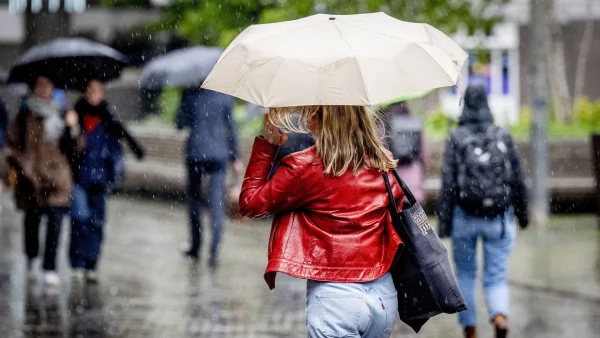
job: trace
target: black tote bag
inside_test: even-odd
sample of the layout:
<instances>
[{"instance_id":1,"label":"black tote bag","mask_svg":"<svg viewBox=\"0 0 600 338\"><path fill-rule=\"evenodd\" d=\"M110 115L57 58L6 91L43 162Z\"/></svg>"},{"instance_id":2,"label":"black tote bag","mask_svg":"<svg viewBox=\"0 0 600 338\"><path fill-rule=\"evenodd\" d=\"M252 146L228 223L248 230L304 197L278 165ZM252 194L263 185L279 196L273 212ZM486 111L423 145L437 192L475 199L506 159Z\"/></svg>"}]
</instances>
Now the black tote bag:
<instances>
[{"instance_id":1,"label":"black tote bag","mask_svg":"<svg viewBox=\"0 0 600 338\"><path fill-rule=\"evenodd\" d=\"M390 202L389 207L394 227L398 234L406 245L392 267L391 272L398 295L398 310L401 320L418 332L430 317L443 313L456 313L467 309L466 304L450 265L446 248L432 227L424 211L411 192L393 168L392 173L401 187L408 201L408 205L404 204L405 208L399 213L391 188L387 173L383 174Z\"/></svg>"}]
</instances>

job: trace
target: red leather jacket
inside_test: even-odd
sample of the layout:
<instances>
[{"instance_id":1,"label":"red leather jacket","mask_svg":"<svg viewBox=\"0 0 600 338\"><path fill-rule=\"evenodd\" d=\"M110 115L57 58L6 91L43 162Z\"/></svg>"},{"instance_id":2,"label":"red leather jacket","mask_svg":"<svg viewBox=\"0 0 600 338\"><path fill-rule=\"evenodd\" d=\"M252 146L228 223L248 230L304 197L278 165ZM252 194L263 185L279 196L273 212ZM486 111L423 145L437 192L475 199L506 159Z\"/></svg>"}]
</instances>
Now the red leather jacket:
<instances>
[{"instance_id":1,"label":"red leather jacket","mask_svg":"<svg viewBox=\"0 0 600 338\"><path fill-rule=\"evenodd\" d=\"M265 273L265 279L270 289L275 287L275 272L282 272L298 278L337 282L365 282L377 279L389 270L401 240L394 230L387 207L389 203L384 181L379 171L365 168L356 175L350 170L341 176L335 177L323 173L324 167L313 146L303 151L291 154L283 158L275 175L267 181L268 175L279 148L258 137L255 141L240 195L240 210L243 215L250 217L274 216L268 248L268 263ZM405 195L390 173L393 191L399 207Z\"/></svg>"}]
</instances>

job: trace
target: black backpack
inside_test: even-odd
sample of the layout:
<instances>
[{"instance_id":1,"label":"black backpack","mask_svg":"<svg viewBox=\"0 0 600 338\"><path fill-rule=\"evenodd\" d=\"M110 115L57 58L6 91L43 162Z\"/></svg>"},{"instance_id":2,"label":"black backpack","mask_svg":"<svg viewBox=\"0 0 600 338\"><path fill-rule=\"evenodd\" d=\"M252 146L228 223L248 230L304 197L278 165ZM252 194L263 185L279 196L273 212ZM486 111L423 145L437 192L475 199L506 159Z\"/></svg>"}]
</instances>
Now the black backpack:
<instances>
[{"instance_id":1,"label":"black backpack","mask_svg":"<svg viewBox=\"0 0 600 338\"><path fill-rule=\"evenodd\" d=\"M458 173L458 202L465 212L472 215L479 216L494 217L504 213L509 207L511 203L511 188L513 173L508 146L506 142L508 133L505 129L492 125L480 132L474 132L466 127L459 127L458 132L460 140L457 153Z\"/></svg>"},{"instance_id":2,"label":"black backpack","mask_svg":"<svg viewBox=\"0 0 600 338\"><path fill-rule=\"evenodd\" d=\"M395 159L397 159L399 165L407 165L421 158L421 140L423 127L423 123L421 119L408 116L396 115L390 118L390 131L389 136L390 140L389 147Z\"/></svg>"}]
</instances>

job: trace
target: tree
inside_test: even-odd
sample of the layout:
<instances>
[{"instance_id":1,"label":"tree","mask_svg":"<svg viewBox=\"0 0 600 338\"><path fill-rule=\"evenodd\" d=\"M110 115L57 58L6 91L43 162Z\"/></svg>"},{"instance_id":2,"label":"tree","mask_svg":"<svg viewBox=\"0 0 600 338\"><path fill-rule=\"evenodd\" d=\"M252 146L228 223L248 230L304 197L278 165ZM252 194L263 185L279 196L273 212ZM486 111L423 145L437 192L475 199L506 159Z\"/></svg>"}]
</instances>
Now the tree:
<instances>
[{"instance_id":1,"label":"tree","mask_svg":"<svg viewBox=\"0 0 600 338\"><path fill-rule=\"evenodd\" d=\"M533 222L540 230L547 224L549 210L548 179L547 138L548 104L547 54L550 48L550 37L549 26L551 18L551 8L547 1L530 1L530 11L532 55L529 66L529 74L531 81L532 100L531 105L533 115L531 129L531 144L532 148L531 155L533 185L532 186L532 195L530 200Z\"/></svg>"},{"instance_id":2,"label":"tree","mask_svg":"<svg viewBox=\"0 0 600 338\"><path fill-rule=\"evenodd\" d=\"M592 14L592 0L587 0L586 9L588 16L585 23L583 35L580 44L576 68L575 83L573 96L576 100L582 96L585 82L585 76L587 61L593 40L594 19Z\"/></svg>"},{"instance_id":3,"label":"tree","mask_svg":"<svg viewBox=\"0 0 600 338\"><path fill-rule=\"evenodd\" d=\"M556 0L551 0L547 2L549 7L548 12L550 16L550 51L546 54L548 59L547 68L550 90L556 121L560 123L565 123L569 121L571 117L572 104L567 79L565 59L564 41L561 23L557 20L556 5Z\"/></svg>"},{"instance_id":4,"label":"tree","mask_svg":"<svg viewBox=\"0 0 600 338\"><path fill-rule=\"evenodd\" d=\"M170 5L163 8L161 19L151 27L155 30L172 32L187 38L191 44L216 45L227 46L235 36L249 25L259 23L269 23L300 18L316 13L347 14L382 11L400 19L409 21L429 23L447 33L453 33L462 27L471 34L477 31L487 34L491 33L493 27L501 18L497 15L489 14L494 7L508 2L508 0L480 0L476 6L472 0L258 0L254 1L240 0L175 0Z\"/></svg>"}]
</instances>

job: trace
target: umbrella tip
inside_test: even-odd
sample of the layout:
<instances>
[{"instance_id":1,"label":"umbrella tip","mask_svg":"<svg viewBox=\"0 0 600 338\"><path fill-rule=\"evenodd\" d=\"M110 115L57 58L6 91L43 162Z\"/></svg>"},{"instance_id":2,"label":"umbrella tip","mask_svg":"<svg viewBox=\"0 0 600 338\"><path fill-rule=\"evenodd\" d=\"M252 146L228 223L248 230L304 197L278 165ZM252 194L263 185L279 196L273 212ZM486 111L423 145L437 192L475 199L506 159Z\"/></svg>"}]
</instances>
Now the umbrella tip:
<instances>
[{"instance_id":1,"label":"umbrella tip","mask_svg":"<svg viewBox=\"0 0 600 338\"><path fill-rule=\"evenodd\" d=\"M335 20L336 18L332 16L328 18L330 19L328 20Z\"/></svg>"}]
</instances>

